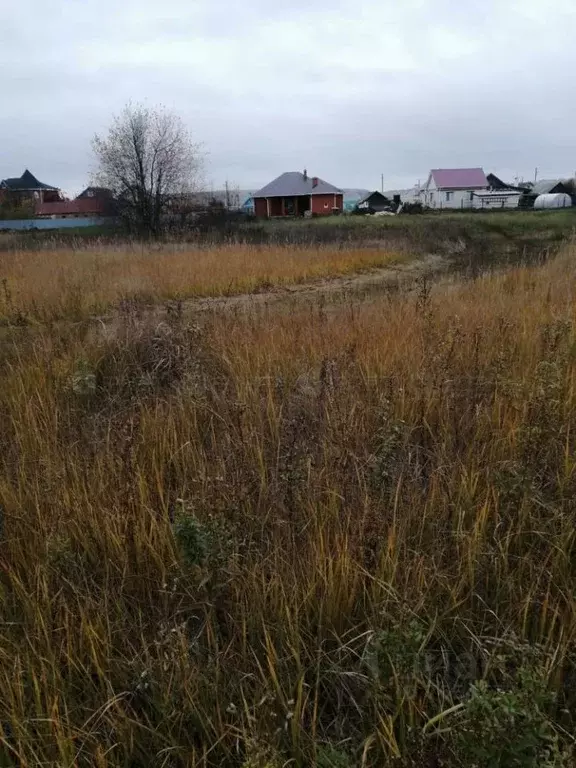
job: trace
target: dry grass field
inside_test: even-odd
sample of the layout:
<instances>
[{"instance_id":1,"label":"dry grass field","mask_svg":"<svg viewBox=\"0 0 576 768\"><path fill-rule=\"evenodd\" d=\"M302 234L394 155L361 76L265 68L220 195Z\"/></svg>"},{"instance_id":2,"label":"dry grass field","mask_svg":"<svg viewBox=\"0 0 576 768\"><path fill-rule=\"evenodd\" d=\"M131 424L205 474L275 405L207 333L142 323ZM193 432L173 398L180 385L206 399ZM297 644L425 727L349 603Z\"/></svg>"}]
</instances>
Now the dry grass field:
<instances>
[{"instance_id":1,"label":"dry grass field","mask_svg":"<svg viewBox=\"0 0 576 768\"><path fill-rule=\"evenodd\" d=\"M16 249L0 254L0 321L15 320L46 321L60 319L79 319L106 311L110 306L126 300L147 303L204 296L226 296L259 291L273 287L353 273L402 261L408 257L401 247L392 251L381 247L343 248L332 246L304 247L234 245L191 248L189 244L140 245L136 244L111 246L86 245L81 247L34 250Z\"/></svg>"},{"instance_id":2,"label":"dry grass field","mask_svg":"<svg viewBox=\"0 0 576 768\"><path fill-rule=\"evenodd\" d=\"M571 245L542 266L512 268L465 282L450 281L368 301L300 307L289 313L263 307L244 312L206 312L193 323L175 312L163 321L124 311L114 334L98 333L83 323L7 326L0 349L0 766L27 766L302 768L440 767L571 768L576 724L576 248ZM176 249L155 257L132 252L9 255L2 261L11 307L38 318L75 317L69 292L78 292L78 317L127 295L170 296L222 292L371 266L383 255L373 252L289 252L221 250L190 253Z\"/></svg>"}]
</instances>

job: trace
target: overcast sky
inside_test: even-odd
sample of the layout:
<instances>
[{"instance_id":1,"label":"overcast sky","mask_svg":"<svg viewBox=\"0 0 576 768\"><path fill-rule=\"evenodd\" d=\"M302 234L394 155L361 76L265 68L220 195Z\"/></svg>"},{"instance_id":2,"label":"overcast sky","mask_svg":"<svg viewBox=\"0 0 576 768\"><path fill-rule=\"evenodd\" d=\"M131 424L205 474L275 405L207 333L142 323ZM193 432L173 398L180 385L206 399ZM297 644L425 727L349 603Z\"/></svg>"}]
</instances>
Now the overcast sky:
<instances>
[{"instance_id":1,"label":"overcast sky","mask_svg":"<svg viewBox=\"0 0 576 768\"><path fill-rule=\"evenodd\" d=\"M386 189L412 185L433 167L481 166L507 178L532 177L538 165L540 178L572 174L576 168L576 103L574 81L576 66L576 0L291 0L287 3L255 0L0 0L0 178L20 175L26 166L43 181L73 193L87 185L92 164L90 141L129 100L165 105L180 114L207 152L205 177L216 189L228 181L243 188L257 188L284 171L304 169L339 186L379 187L382 173Z\"/></svg>"}]
</instances>

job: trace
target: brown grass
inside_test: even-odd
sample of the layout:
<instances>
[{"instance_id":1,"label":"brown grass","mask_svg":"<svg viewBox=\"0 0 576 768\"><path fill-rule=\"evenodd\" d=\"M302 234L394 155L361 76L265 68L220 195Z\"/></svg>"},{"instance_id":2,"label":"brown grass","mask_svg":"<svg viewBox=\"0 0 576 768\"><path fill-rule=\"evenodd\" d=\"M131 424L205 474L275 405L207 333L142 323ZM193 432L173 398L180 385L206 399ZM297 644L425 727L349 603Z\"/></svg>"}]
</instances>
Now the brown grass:
<instances>
[{"instance_id":1,"label":"brown grass","mask_svg":"<svg viewBox=\"0 0 576 768\"><path fill-rule=\"evenodd\" d=\"M117 247L19 251L8 251L0 255L0 318L45 320L63 318L81 318L99 312L124 299L152 302L200 296L222 296L257 291L275 286L346 274L389 264L407 257L403 254L380 248L331 247L229 246L191 249L189 245L131 246L124 244Z\"/></svg>"},{"instance_id":2,"label":"brown grass","mask_svg":"<svg viewBox=\"0 0 576 768\"><path fill-rule=\"evenodd\" d=\"M571 766L575 725L576 558L574 521L576 485L575 251L572 247L552 263L362 304L274 314L268 309L240 315L214 313L192 328L176 317L160 327L129 317L116 338L95 339L79 327L11 330L0 360L0 502L2 506L0 665L0 764L19 766L236 766L240 768L386 766Z\"/></svg>"}]
</instances>

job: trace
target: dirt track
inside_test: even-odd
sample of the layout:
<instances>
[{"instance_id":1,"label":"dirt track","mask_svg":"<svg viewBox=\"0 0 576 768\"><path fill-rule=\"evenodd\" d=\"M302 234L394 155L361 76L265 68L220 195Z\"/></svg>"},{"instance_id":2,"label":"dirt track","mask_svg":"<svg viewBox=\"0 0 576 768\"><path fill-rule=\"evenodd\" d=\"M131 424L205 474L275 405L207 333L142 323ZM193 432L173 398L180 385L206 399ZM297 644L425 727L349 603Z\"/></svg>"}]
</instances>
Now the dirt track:
<instances>
[{"instance_id":1,"label":"dirt track","mask_svg":"<svg viewBox=\"0 0 576 768\"><path fill-rule=\"evenodd\" d=\"M280 302L287 302L291 304L296 300L325 300L338 299L351 294L362 294L367 295L401 287L411 283L425 276L434 276L447 272L451 266L450 259L437 255L430 255L421 258L382 267L363 272L343 276L323 278L316 281L275 287L262 292L221 297L210 297L186 300L181 303L181 311L188 312L219 309L233 309Z\"/></svg>"},{"instance_id":2,"label":"dirt track","mask_svg":"<svg viewBox=\"0 0 576 768\"><path fill-rule=\"evenodd\" d=\"M116 335L123 318L130 317L132 321L146 320L161 321L168 316L192 317L201 313L228 311L244 313L259 308L275 307L279 311L292 311L298 306L322 301L326 306L341 304L352 297L365 300L383 293L409 288L422 278L437 279L454 269L454 262L449 258L438 255L430 255L349 275L323 278L313 281L274 287L268 290L244 294L186 299L178 302L173 301L145 306L121 306L119 311L107 316L91 318L98 336L110 337Z\"/></svg>"}]
</instances>

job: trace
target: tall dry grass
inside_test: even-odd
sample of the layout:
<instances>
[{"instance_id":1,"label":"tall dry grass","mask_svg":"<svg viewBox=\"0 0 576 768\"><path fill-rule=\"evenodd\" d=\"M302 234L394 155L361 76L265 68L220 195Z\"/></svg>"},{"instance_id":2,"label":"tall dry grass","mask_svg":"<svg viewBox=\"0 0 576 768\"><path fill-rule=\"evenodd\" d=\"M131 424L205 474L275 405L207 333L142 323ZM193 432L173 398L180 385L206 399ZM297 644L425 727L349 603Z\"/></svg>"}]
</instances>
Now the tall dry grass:
<instances>
[{"instance_id":1,"label":"tall dry grass","mask_svg":"<svg viewBox=\"0 0 576 768\"><path fill-rule=\"evenodd\" d=\"M351 273L396 262L407 256L399 249L318 246L314 248L279 246L228 246L191 248L189 244L144 245L135 243L115 246L12 251L0 252L0 320L11 321L15 318L46 321L63 318L79 319L91 314L99 313L125 299L154 302L200 296L219 296L258 291L280 285Z\"/></svg>"},{"instance_id":2,"label":"tall dry grass","mask_svg":"<svg viewBox=\"0 0 576 768\"><path fill-rule=\"evenodd\" d=\"M235 766L245 768L288 766L572 766L575 724L576 561L575 557L576 423L574 288L576 254L573 247L552 263L372 302L275 314L270 308L241 315L213 313L195 327L176 316L158 327L129 316L115 337L96 338L75 326L47 330L13 329L3 343L0 373L0 502L2 506L0 665L0 764L19 766Z\"/></svg>"}]
</instances>

